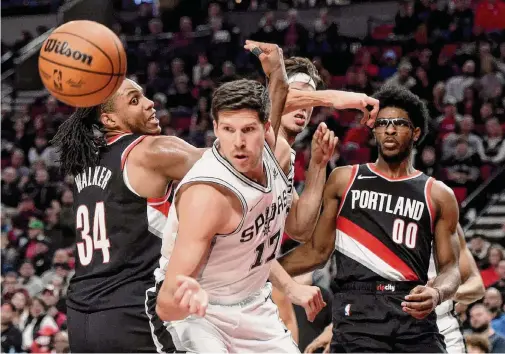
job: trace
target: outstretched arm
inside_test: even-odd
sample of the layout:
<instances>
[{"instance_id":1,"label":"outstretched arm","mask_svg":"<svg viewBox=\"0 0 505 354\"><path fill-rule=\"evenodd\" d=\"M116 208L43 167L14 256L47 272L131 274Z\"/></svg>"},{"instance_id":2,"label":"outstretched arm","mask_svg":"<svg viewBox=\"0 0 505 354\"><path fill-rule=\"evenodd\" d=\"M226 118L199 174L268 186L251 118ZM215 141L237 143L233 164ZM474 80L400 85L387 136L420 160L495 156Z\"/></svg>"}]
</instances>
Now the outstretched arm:
<instances>
[{"instance_id":1,"label":"outstretched arm","mask_svg":"<svg viewBox=\"0 0 505 354\"><path fill-rule=\"evenodd\" d=\"M477 266L473 257L466 243L462 227L458 223L457 230L460 245L459 268L461 276L461 283L454 297L455 301L465 304L470 304L482 298L485 293L485 288Z\"/></svg>"},{"instance_id":2,"label":"outstretched arm","mask_svg":"<svg viewBox=\"0 0 505 354\"><path fill-rule=\"evenodd\" d=\"M357 109L363 112L364 114L361 124L367 123L371 128L379 110L379 101L376 99L361 93L333 90L309 91L290 89L286 101L283 114L289 113L299 109L321 106L326 107L332 107L339 110L348 109ZM372 106L373 108L371 112L368 111L367 106Z\"/></svg>"},{"instance_id":3,"label":"outstretched arm","mask_svg":"<svg viewBox=\"0 0 505 354\"><path fill-rule=\"evenodd\" d=\"M252 52L255 48L259 48L262 52L258 56L264 72L268 79L268 90L271 103L269 119L271 123L275 138L271 147L273 151L274 149L281 123L281 119L286 101L289 86L287 80L287 76L285 68L282 49L276 44L257 42L256 41L246 40L245 49L246 49Z\"/></svg>"},{"instance_id":4,"label":"outstretched arm","mask_svg":"<svg viewBox=\"0 0 505 354\"><path fill-rule=\"evenodd\" d=\"M339 207L340 198L344 194L346 186L352 175L352 166L346 166L334 169L326 183L323 195L323 210L320 216L310 241L296 248L279 259L280 263L290 275L295 276L314 270L325 264L333 252L335 243L336 232L335 227L335 223Z\"/></svg>"},{"instance_id":5,"label":"outstretched arm","mask_svg":"<svg viewBox=\"0 0 505 354\"><path fill-rule=\"evenodd\" d=\"M128 169L132 170L135 168L143 168L150 171L155 171L168 180L181 180L184 176L207 149L200 149L193 146L178 137L170 136L148 136L130 153Z\"/></svg>"},{"instance_id":6,"label":"outstretched arm","mask_svg":"<svg viewBox=\"0 0 505 354\"><path fill-rule=\"evenodd\" d=\"M204 313L207 304L181 298L181 275L186 280L191 282L193 289L188 289L201 293L202 297L206 295L193 278L196 276L209 251L211 242L214 236L222 231L227 222L224 216L231 214L230 205L225 196L213 186L204 184L194 184L186 187L180 191L180 195L176 201L176 208L179 219L179 224L176 238L165 273L165 278L157 298L156 311L162 320L166 321L181 320L193 313ZM208 205L213 205L213 212L208 209ZM181 301L192 306L181 306ZM193 222L198 219L198 223ZM192 296L191 292L188 296Z\"/></svg>"},{"instance_id":7,"label":"outstretched arm","mask_svg":"<svg viewBox=\"0 0 505 354\"><path fill-rule=\"evenodd\" d=\"M334 135L333 131L327 128L325 123L321 122L313 136L312 143L311 158L306 177L306 185L300 197L293 189L293 199L290 211L286 220L285 231L291 238L300 242L307 242L312 235L319 216L326 176L326 170L327 164L333 153L338 140Z\"/></svg>"}]
</instances>

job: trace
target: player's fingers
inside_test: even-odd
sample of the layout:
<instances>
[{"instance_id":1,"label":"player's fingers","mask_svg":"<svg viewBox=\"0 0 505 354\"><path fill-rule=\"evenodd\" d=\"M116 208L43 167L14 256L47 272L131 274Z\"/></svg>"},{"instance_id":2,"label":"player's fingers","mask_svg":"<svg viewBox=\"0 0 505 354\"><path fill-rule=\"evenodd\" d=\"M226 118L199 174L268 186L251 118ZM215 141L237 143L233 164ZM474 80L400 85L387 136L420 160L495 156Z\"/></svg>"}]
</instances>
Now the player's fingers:
<instances>
[{"instance_id":1,"label":"player's fingers","mask_svg":"<svg viewBox=\"0 0 505 354\"><path fill-rule=\"evenodd\" d=\"M366 103L367 105L371 105L373 108L371 112L370 113L370 118L373 120L375 120L377 116L379 110L380 104L379 100L369 96L366 96Z\"/></svg>"},{"instance_id":2,"label":"player's fingers","mask_svg":"<svg viewBox=\"0 0 505 354\"><path fill-rule=\"evenodd\" d=\"M189 290L186 290L179 304L180 309L184 309L188 310L190 307L190 302L193 295L193 291Z\"/></svg>"},{"instance_id":3,"label":"player's fingers","mask_svg":"<svg viewBox=\"0 0 505 354\"><path fill-rule=\"evenodd\" d=\"M427 301L415 302L404 302L402 303L402 307L404 307L415 310L419 311L423 311L432 309L433 307L433 302L430 300L425 300Z\"/></svg>"},{"instance_id":4,"label":"player's fingers","mask_svg":"<svg viewBox=\"0 0 505 354\"><path fill-rule=\"evenodd\" d=\"M189 302L189 312L190 314L194 314L198 312L199 306L198 300L196 296L197 295L192 295Z\"/></svg>"},{"instance_id":5,"label":"player's fingers","mask_svg":"<svg viewBox=\"0 0 505 354\"><path fill-rule=\"evenodd\" d=\"M188 288L188 284L185 282L184 282L178 287L174 294L174 301L179 304Z\"/></svg>"},{"instance_id":6,"label":"player's fingers","mask_svg":"<svg viewBox=\"0 0 505 354\"><path fill-rule=\"evenodd\" d=\"M330 353L330 342L328 342L325 347L323 353Z\"/></svg>"},{"instance_id":7,"label":"player's fingers","mask_svg":"<svg viewBox=\"0 0 505 354\"><path fill-rule=\"evenodd\" d=\"M304 353L314 353L315 351L318 347L313 341L312 343L311 343L305 348Z\"/></svg>"},{"instance_id":8,"label":"player's fingers","mask_svg":"<svg viewBox=\"0 0 505 354\"><path fill-rule=\"evenodd\" d=\"M323 308L327 305L326 304L322 295L322 293L319 289L318 293L318 297L319 301L320 302L322 306L321 308Z\"/></svg>"},{"instance_id":9,"label":"player's fingers","mask_svg":"<svg viewBox=\"0 0 505 354\"><path fill-rule=\"evenodd\" d=\"M323 122L322 122L318 125L318 129L316 130L320 130L323 133L325 133L327 129L328 129L326 124Z\"/></svg>"},{"instance_id":10,"label":"player's fingers","mask_svg":"<svg viewBox=\"0 0 505 354\"><path fill-rule=\"evenodd\" d=\"M419 294L422 293L425 287L420 285L417 286L410 291L409 295L406 296L407 301L408 299L408 297L415 294Z\"/></svg>"},{"instance_id":11,"label":"player's fingers","mask_svg":"<svg viewBox=\"0 0 505 354\"><path fill-rule=\"evenodd\" d=\"M430 311L419 311L405 307L404 309L403 307L403 311L409 314L415 318L418 319L423 319L429 315Z\"/></svg>"}]
</instances>

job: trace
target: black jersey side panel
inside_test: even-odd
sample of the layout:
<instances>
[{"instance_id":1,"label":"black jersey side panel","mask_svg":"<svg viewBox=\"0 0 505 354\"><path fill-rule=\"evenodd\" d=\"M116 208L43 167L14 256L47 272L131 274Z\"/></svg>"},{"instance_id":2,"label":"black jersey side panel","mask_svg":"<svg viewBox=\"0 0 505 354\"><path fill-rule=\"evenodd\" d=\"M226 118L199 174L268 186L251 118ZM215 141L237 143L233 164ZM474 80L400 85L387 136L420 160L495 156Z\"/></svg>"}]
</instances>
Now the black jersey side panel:
<instances>
[{"instance_id":1,"label":"black jersey side panel","mask_svg":"<svg viewBox=\"0 0 505 354\"><path fill-rule=\"evenodd\" d=\"M158 264L161 245L161 239L149 231L148 200L133 193L125 184L122 169L128 154L144 137L132 134L127 134L119 137L102 151L100 161L98 165L75 177L74 201L77 235L76 266L75 276L71 279L68 296L68 306L79 311L90 312L128 306L144 306L145 292L154 282L153 273Z\"/></svg>"}]
</instances>

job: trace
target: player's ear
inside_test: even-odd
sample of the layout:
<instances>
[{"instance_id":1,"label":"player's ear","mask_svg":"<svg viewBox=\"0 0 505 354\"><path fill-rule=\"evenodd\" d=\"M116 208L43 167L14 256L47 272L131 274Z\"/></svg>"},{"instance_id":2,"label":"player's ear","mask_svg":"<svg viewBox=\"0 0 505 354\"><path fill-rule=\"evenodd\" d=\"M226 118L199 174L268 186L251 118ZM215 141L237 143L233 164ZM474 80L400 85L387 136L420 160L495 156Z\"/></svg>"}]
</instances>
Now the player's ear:
<instances>
[{"instance_id":1,"label":"player's ear","mask_svg":"<svg viewBox=\"0 0 505 354\"><path fill-rule=\"evenodd\" d=\"M218 124L216 120L214 118L213 122L214 134L216 137L217 135Z\"/></svg>"},{"instance_id":2,"label":"player's ear","mask_svg":"<svg viewBox=\"0 0 505 354\"><path fill-rule=\"evenodd\" d=\"M100 121L104 127L108 129L109 130L111 130L119 128L118 120L116 115L112 113L101 113L100 117Z\"/></svg>"},{"instance_id":3,"label":"player's ear","mask_svg":"<svg viewBox=\"0 0 505 354\"><path fill-rule=\"evenodd\" d=\"M421 128L417 127L414 130L413 135L413 139L416 144L419 139L421 135Z\"/></svg>"},{"instance_id":4,"label":"player's ear","mask_svg":"<svg viewBox=\"0 0 505 354\"><path fill-rule=\"evenodd\" d=\"M271 127L271 123L269 119L267 122L266 121L264 125L265 131L265 132L269 132L269 131Z\"/></svg>"}]
</instances>

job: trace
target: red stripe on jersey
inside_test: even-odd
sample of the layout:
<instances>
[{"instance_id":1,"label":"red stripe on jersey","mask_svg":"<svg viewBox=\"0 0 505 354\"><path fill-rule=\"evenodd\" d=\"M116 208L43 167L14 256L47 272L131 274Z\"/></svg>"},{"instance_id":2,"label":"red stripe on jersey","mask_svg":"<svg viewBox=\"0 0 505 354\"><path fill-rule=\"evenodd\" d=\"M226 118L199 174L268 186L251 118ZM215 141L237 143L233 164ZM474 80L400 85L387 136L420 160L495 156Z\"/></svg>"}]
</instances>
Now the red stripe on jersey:
<instances>
[{"instance_id":1,"label":"red stripe on jersey","mask_svg":"<svg viewBox=\"0 0 505 354\"><path fill-rule=\"evenodd\" d=\"M132 149L142 141L146 136L145 135L139 137L129 144L123 152L121 158L121 170L123 170L128 156Z\"/></svg>"},{"instance_id":2,"label":"red stripe on jersey","mask_svg":"<svg viewBox=\"0 0 505 354\"><path fill-rule=\"evenodd\" d=\"M131 133L122 133L124 134L119 134L114 136L107 139L107 143L108 145L112 144L117 141L121 138L128 135L131 135Z\"/></svg>"},{"instance_id":3,"label":"red stripe on jersey","mask_svg":"<svg viewBox=\"0 0 505 354\"><path fill-rule=\"evenodd\" d=\"M337 218L337 228L367 248L385 262L402 274L407 281L416 281L420 279L411 268L390 249L386 246L370 233L352 222L348 219L341 216Z\"/></svg>"},{"instance_id":4,"label":"red stripe on jersey","mask_svg":"<svg viewBox=\"0 0 505 354\"><path fill-rule=\"evenodd\" d=\"M166 217L168 217L168 214L171 204L169 201L164 202L159 204L147 204L151 207L159 211Z\"/></svg>"},{"instance_id":5,"label":"red stripe on jersey","mask_svg":"<svg viewBox=\"0 0 505 354\"><path fill-rule=\"evenodd\" d=\"M171 193L173 184L171 182L167 192L164 197L156 198L147 198L148 205L164 214L166 216L168 216L169 209L171 204L168 200Z\"/></svg>"}]
</instances>

